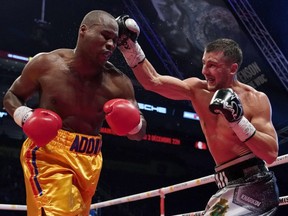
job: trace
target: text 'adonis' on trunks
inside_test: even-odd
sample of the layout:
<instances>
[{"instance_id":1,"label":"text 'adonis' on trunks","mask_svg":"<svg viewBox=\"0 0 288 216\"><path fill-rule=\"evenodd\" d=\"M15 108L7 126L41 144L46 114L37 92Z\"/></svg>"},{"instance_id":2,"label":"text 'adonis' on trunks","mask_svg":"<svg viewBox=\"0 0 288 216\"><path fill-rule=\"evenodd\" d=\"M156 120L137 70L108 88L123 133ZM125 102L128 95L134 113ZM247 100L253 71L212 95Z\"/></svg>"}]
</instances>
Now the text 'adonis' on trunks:
<instances>
[{"instance_id":1,"label":"text 'adonis' on trunks","mask_svg":"<svg viewBox=\"0 0 288 216\"><path fill-rule=\"evenodd\" d=\"M70 148L70 151L73 151L79 153L88 154L92 155L91 154L97 155L100 152L102 144L102 140L99 136L99 138L92 137L88 137L76 135L76 136Z\"/></svg>"}]
</instances>

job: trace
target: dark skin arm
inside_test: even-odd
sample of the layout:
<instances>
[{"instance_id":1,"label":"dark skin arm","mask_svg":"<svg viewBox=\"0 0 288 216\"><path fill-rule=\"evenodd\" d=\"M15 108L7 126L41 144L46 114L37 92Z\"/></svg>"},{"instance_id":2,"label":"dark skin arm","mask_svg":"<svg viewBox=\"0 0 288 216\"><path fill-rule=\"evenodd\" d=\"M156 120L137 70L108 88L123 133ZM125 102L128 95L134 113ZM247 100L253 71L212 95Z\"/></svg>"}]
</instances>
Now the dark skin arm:
<instances>
[{"instance_id":1,"label":"dark skin arm","mask_svg":"<svg viewBox=\"0 0 288 216\"><path fill-rule=\"evenodd\" d=\"M70 131L91 134L97 134L101 127L104 116L103 110L99 108L107 101L114 98L123 98L129 100L138 108L138 105L135 99L133 86L129 78L118 71L118 73L106 73L105 78L107 81L97 87L98 84L93 81L88 80L88 87L85 85L83 90L73 90L78 87L83 82L78 82L67 68L66 63L70 59L70 55L59 58L58 52L55 54L47 54L36 56L26 65L21 74L12 85L4 97L3 104L8 113L12 116L16 108L25 104L34 93L40 92L40 107L57 112L61 117L63 121L63 126ZM127 135L128 138L134 140L141 140L146 132L146 121L142 115L142 128L137 134L131 135ZM113 68L107 68L108 71L117 69ZM80 95L74 95L73 91ZM64 88L67 91L63 94ZM67 55L66 50L64 55ZM79 129L84 130L79 132Z\"/></svg>"},{"instance_id":2,"label":"dark skin arm","mask_svg":"<svg viewBox=\"0 0 288 216\"><path fill-rule=\"evenodd\" d=\"M16 108L25 104L26 101L32 96L34 92L36 92L39 87L38 78L40 76L41 70L38 66L37 58L36 56L36 61L31 61L27 63L23 70L21 75L16 79L6 93L3 100L3 104L5 108L5 109L12 117ZM35 66L38 67L37 70L35 70Z\"/></svg>"},{"instance_id":3,"label":"dark skin arm","mask_svg":"<svg viewBox=\"0 0 288 216\"><path fill-rule=\"evenodd\" d=\"M141 113L140 118L141 116L142 126L139 132L135 134L131 135L127 135L127 138L131 140L135 140L139 141L143 139L143 138L146 134L146 130L147 124L146 120L145 120L143 115Z\"/></svg>"},{"instance_id":4,"label":"dark skin arm","mask_svg":"<svg viewBox=\"0 0 288 216\"><path fill-rule=\"evenodd\" d=\"M134 89L131 80L124 74L123 73L123 77L125 81L125 86L121 87L122 91L121 91L122 93L120 97L126 98L126 99L130 101L139 109L138 105L138 104L135 98ZM128 133L127 138L131 140L135 140L140 141L146 134L147 123L143 115L140 110L140 117L142 122L142 126L139 132L135 134L129 134ZM123 79L119 79L119 82L123 83ZM119 84L120 86L120 83Z\"/></svg>"}]
</instances>

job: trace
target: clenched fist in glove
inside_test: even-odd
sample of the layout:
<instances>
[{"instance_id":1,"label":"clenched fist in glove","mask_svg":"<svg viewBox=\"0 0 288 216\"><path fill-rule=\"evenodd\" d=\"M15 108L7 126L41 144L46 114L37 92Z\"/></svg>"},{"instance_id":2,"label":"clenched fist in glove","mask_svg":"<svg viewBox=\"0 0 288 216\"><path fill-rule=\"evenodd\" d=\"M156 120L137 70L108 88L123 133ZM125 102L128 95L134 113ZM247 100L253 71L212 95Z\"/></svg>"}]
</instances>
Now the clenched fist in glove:
<instances>
[{"instance_id":1,"label":"clenched fist in glove","mask_svg":"<svg viewBox=\"0 0 288 216\"><path fill-rule=\"evenodd\" d=\"M62 125L62 120L59 115L49 110L44 109L40 108L34 109L34 110L28 107L24 106L19 106L15 111L13 115L15 121L19 126L23 128L24 133L32 140L36 143L37 146L41 147L49 143L52 139L56 137L59 129L61 129Z\"/></svg>"},{"instance_id":2,"label":"clenched fist in glove","mask_svg":"<svg viewBox=\"0 0 288 216\"><path fill-rule=\"evenodd\" d=\"M255 133L256 131L255 127L247 120L244 116L243 108L240 100L238 96L231 88L226 88L228 89L220 89L215 92L209 106L209 109L212 113L217 114L221 113L223 114L233 130L240 140L244 142L251 138Z\"/></svg>"},{"instance_id":3,"label":"clenched fist in glove","mask_svg":"<svg viewBox=\"0 0 288 216\"><path fill-rule=\"evenodd\" d=\"M108 124L114 133L121 136L125 135L129 135L135 134L139 132L142 126L142 121L140 117L140 113L137 107L136 107L129 101L125 99L119 99L121 98L117 99L114 99L107 101L104 105L103 109L106 115L106 120Z\"/></svg>"},{"instance_id":4,"label":"clenched fist in glove","mask_svg":"<svg viewBox=\"0 0 288 216\"><path fill-rule=\"evenodd\" d=\"M119 50L120 50L124 57L127 63L131 68L135 67L145 59L145 55L143 51L137 41L137 39L140 33L140 29L136 22L131 18L127 15L123 15L116 18L119 28L119 37L117 45Z\"/></svg>"}]
</instances>

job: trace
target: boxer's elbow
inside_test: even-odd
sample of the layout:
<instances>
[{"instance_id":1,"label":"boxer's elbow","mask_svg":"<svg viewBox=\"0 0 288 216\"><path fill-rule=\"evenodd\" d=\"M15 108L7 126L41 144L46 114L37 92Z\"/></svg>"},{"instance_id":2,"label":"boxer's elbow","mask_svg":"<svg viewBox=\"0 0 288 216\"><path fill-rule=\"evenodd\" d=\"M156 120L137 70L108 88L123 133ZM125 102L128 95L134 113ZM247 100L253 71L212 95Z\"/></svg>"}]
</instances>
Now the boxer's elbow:
<instances>
[{"instance_id":1,"label":"boxer's elbow","mask_svg":"<svg viewBox=\"0 0 288 216\"><path fill-rule=\"evenodd\" d=\"M148 91L152 91L158 93L156 92L160 91L163 85L160 80L161 79L159 79L156 77L152 77L150 78L144 82L142 84L143 88Z\"/></svg>"},{"instance_id":2,"label":"boxer's elbow","mask_svg":"<svg viewBox=\"0 0 288 216\"><path fill-rule=\"evenodd\" d=\"M278 156L278 148L274 150L269 152L269 154L267 154L267 155L264 160L265 160L267 164L271 164L276 161L276 160Z\"/></svg>"}]
</instances>

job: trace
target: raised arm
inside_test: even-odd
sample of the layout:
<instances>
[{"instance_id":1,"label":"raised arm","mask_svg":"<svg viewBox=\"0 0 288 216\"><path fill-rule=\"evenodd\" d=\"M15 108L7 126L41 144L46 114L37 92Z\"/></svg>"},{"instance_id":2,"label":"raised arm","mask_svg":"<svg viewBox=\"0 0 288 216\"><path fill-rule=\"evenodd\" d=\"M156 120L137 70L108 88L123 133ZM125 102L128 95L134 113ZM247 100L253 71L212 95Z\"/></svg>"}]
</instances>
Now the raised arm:
<instances>
[{"instance_id":1,"label":"raised arm","mask_svg":"<svg viewBox=\"0 0 288 216\"><path fill-rule=\"evenodd\" d=\"M195 78L191 78L183 81L177 78L170 76L166 76L160 75L146 58L144 53L137 41L140 30L136 22L128 16L124 15L119 17L116 19L118 23L119 27L119 36L118 47L125 59L127 63L133 71L137 79L143 87L147 90L155 92L165 97L176 100L190 100L193 92L192 86L201 80Z\"/></svg>"}]
</instances>

